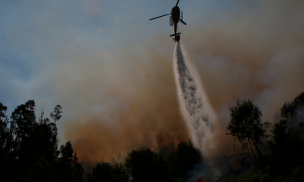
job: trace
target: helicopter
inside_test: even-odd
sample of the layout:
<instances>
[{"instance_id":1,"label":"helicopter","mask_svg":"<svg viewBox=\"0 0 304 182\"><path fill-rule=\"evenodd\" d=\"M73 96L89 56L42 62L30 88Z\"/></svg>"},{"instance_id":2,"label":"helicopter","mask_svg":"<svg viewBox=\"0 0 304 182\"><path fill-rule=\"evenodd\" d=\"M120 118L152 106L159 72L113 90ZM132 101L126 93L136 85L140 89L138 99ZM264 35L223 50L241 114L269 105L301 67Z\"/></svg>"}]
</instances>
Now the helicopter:
<instances>
[{"instance_id":1,"label":"helicopter","mask_svg":"<svg viewBox=\"0 0 304 182\"><path fill-rule=\"evenodd\" d=\"M185 25L187 25L183 20L183 12L181 12L179 7L178 6L180 0L178 0L176 4L172 9L170 14L167 14L156 17L149 19L150 21L153 20L170 15L169 22L170 26L173 26L174 24L174 34L171 34L170 37L175 37L172 39L176 42L179 42L180 40L180 34L182 33L177 33L177 26L178 22L180 22Z\"/></svg>"}]
</instances>

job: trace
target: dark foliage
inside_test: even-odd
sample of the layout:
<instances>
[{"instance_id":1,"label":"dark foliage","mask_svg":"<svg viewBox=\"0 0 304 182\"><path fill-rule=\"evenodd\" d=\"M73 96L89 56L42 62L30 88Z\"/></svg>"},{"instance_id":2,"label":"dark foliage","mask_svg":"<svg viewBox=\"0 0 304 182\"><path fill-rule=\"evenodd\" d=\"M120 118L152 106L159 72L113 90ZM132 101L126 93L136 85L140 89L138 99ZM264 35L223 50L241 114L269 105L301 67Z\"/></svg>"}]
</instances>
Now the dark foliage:
<instances>
[{"instance_id":1,"label":"dark foliage","mask_svg":"<svg viewBox=\"0 0 304 182\"><path fill-rule=\"evenodd\" d=\"M63 182L79 182L84 181L83 176L84 171L82 166L79 161L70 141L58 148L57 129L56 122L61 119L62 109L61 105L56 106L51 114L53 122L49 119L44 117L44 112L42 111L40 116L37 121L35 114L35 102L30 100L15 109L11 115L10 120L6 115L7 107L0 103L0 166L1 176L5 176L2 181L13 181L28 182L43 181L50 182L54 181ZM199 151L195 149L190 140L187 142L180 142L175 149L174 144L171 152L163 156L163 152L158 153L147 148L142 148L129 152L124 164L116 163L112 164L106 163L97 164L92 173L88 174L87 182L119 182L134 181L132 182L151 181L186 181L188 172L200 161L202 161L202 157Z\"/></svg>"},{"instance_id":2,"label":"dark foliage","mask_svg":"<svg viewBox=\"0 0 304 182\"><path fill-rule=\"evenodd\" d=\"M199 150L194 147L190 140L187 142L183 142L183 141L178 144L176 150L173 155L169 158L170 172L171 177L175 180L178 181L186 181L187 177L187 173L192 169L193 169L194 165L201 161L203 158Z\"/></svg>"},{"instance_id":3,"label":"dark foliage","mask_svg":"<svg viewBox=\"0 0 304 182\"><path fill-rule=\"evenodd\" d=\"M93 168L93 173L88 175L88 182L101 182L99 181L108 182L124 182L128 181L128 174L127 174L123 165L124 164L120 164L116 163L113 165L112 165L108 163L99 163L101 164L97 164L95 168Z\"/></svg>"},{"instance_id":4,"label":"dark foliage","mask_svg":"<svg viewBox=\"0 0 304 182\"><path fill-rule=\"evenodd\" d=\"M52 119L53 119L55 123L59 120L61 119L62 115L60 114L64 113L62 111L62 107L59 105L57 105L54 109L54 110L50 115Z\"/></svg>"},{"instance_id":5,"label":"dark foliage","mask_svg":"<svg viewBox=\"0 0 304 182\"><path fill-rule=\"evenodd\" d=\"M163 152L158 153L147 148L140 148L136 150L131 151L127 156L124 164L114 163L115 164L103 163L97 164L92 173L88 175L88 182L95 182L99 181L112 182L117 182L130 181L134 182L147 181L145 182L154 181L164 181L168 182L172 181L187 181L188 177L187 174L198 162L202 162L202 156L200 152L194 147L190 140L187 142L180 142L170 155L166 154L164 158Z\"/></svg>"},{"instance_id":6,"label":"dark foliage","mask_svg":"<svg viewBox=\"0 0 304 182\"><path fill-rule=\"evenodd\" d=\"M49 119L43 117L43 110L38 122L36 121L35 110L35 102L30 100L19 106L14 110L9 120L5 114L7 107L0 103L0 168L2 179L2 181L18 181L22 182L33 181L64 181L79 182L83 181L83 169L76 156L73 150L71 143L69 142L58 150L57 129L56 123L52 123ZM61 106L57 105L53 113L56 113L54 121L58 121L61 116L62 110Z\"/></svg>"},{"instance_id":7,"label":"dark foliage","mask_svg":"<svg viewBox=\"0 0 304 182\"><path fill-rule=\"evenodd\" d=\"M280 116L275 123L271 131L272 135L270 139L267 143L267 150L261 158L255 165L251 173L233 179L232 181L247 182L261 181L262 182L291 182L295 181L297 182L304 181L304 142L303 137L304 133L303 126L304 119L303 115L304 97L304 92L299 95L291 102L286 102L280 110Z\"/></svg>"},{"instance_id":8,"label":"dark foliage","mask_svg":"<svg viewBox=\"0 0 304 182\"><path fill-rule=\"evenodd\" d=\"M297 113L298 113L299 109L303 108L304 104L304 92L303 92L297 96L292 102L286 102L280 110L281 111L280 114L281 118L286 120L290 120L295 117L296 117Z\"/></svg>"},{"instance_id":9,"label":"dark foliage","mask_svg":"<svg viewBox=\"0 0 304 182\"><path fill-rule=\"evenodd\" d=\"M303 112L304 100L304 93L302 93L295 98L293 102L286 102L280 110L281 110L279 122L275 123L272 131L273 137L268 143L269 148L270 152L269 155L265 156L265 162L260 165L266 171L273 176L279 173L287 176L295 172L294 170L300 166L304 167L304 144L303 135L304 133L303 126L300 124L304 122L304 118L302 117L301 112Z\"/></svg>"},{"instance_id":10,"label":"dark foliage","mask_svg":"<svg viewBox=\"0 0 304 182\"><path fill-rule=\"evenodd\" d=\"M84 181L83 176L84 171L82 166L79 161L70 141L58 148L57 129L56 122L61 119L62 109L61 105L57 105L51 115L53 122L44 117L43 110L37 122L35 114L35 102L31 100L19 106L13 111L9 119L6 114L7 107L0 103L0 175L5 177L0 181L15 181L28 182L43 181L50 182L54 181L63 182L80 182ZM245 175L226 179L229 181L236 181L251 182L255 181L268 182L274 182L281 181L285 182L298 181L304 181L304 97L304 92L293 100L295 101L285 103L281 109L280 116L271 129L271 137L268 136L266 129L269 125L268 123L262 123L261 118L262 114L259 108L249 100L245 101L237 101L236 106L230 107L230 122L227 128L228 134L234 136L245 148L249 146L252 154L256 160L251 160L249 167L253 165L251 172ZM162 152L158 153L148 148L141 148L131 151L127 156L124 164L116 163L99 163L93 168L93 172L87 175L87 182L124 182L128 181L137 182L152 182L156 181L177 182L189 181L189 172L195 168L196 164L204 164L202 155L193 145L190 140L187 142L182 141L176 147L171 147L170 154ZM245 170L243 161L246 161L244 157L240 165ZM206 173L209 169L204 169ZM235 170L232 174L237 174Z\"/></svg>"},{"instance_id":11,"label":"dark foliage","mask_svg":"<svg viewBox=\"0 0 304 182\"><path fill-rule=\"evenodd\" d=\"M142 149L134 150L129 153L125 161L125 166L127 171L133 178L133 182L139 182L144 181L148 182L161 181L168 181L169 179L169 173L167 164L164 158L153 151L151 149L141 148Z\"/></svg>"},{"instance_id":12,"label":"dark foliage","mask_svg":"<svg viewBox=\"0 0 304 182\"><path fill-rule=\"evenodd\" d=\"M256 159L262 156L261 152L261 148L263 145L263 141L268 137L265 127L268 123L265 124L261 122L261 118L262 114L258 106L254 105L251 100L243 101L237 100L236 106L230 107L230 121L227 128L228 134L233 136L237 138L239 142L241 142L244 149L249 146L251 150L253 155Z\"/></svg>"}]
</instances>

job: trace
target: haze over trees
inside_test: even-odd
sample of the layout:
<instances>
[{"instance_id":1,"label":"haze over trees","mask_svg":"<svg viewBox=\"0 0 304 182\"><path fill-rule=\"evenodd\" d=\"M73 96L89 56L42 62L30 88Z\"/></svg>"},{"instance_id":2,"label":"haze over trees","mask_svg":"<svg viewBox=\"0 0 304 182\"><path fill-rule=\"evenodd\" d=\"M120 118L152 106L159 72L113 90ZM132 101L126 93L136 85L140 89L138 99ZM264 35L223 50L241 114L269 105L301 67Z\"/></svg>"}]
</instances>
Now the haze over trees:
<instances>
[{"instance_id":1,"label":"haze over trees","mask_svg":"<svg viewBox=\"0 0 304 182\"><path fill-rule=\"evenodd\" d=\"M61 105L57 105L50 115L52 120L45 117L43 110L37 119L35 113L35 103L32 99L14 109L10 117L6 115L7 107L0 103L0 163L1 181L19 181L23 182L42 181L50 182L54 181L89 182L124 182L159 181L184 182L188 181L192 170L199 163L205 165L206 174L211 171L200 152L193 145L190 141L182 141L169 152L155 151L149 148L140 148L130 151L127 155L123 163L111 162L113 163L99 162L90 172L85 173L70 141L58 147L57 124L63 114ZM237 139L243 150L241 154L237 153L233 156L221 156L221 160L226 158L224 161L240 155L239 168L230 167L229 172L219 178L219 181L229 181L252 182L256 181L267 182L304 181L304 93L302 93L291 102L286 102L282 107L273 125L261 121L262 111L250 100L237 100L235 105L230 107L230 121L227 127L227 134Z\"/></svg>"},{"instance_id":2,"label":"haze over trees","mask_svg":"<svg viewBox=\"0 0 304 182\"><path fill-rule=\"evenodd\" d=\"M250 100L244 101L237 100L236 106L230 106L230 121L227 128L228 132L227 134L236 137L242 145L243 149L250 147L252 154L255 159L260 158L262 155L261 151L261 147L264 147L263 141L269 136L266 133L266 129L269 123L262 123L261 120L262 113L258 107Z\"/></svg>"},{"instance_id":3,"label":"haze over trees","mask_svg":"<svg viewBox=\"0 0 304 182\"><path fill-rule=\"evenodd\" d=\"M167 157L164 156L148 148L141 148L131 151L127 156L124 164L113 163L115 164L103 163L97 164L92 173L88 175L88 182L94 182L101 181L112 182L129 181L137 182L146 181L146 182L163 181L164 182L185 181L189 178L188 173L202 158L201 153L195 148L193 146L190 140L187 142L180 142L177 146L175 150Z\"/></svg>"},{"instance_id":4,"label":"haze over trees","mask_svg":"<svg viewBox=\"0 0 304 182\"><path fill-rule=\"evenodd\" d=\"M10 118L6 115L7 107L0 103L0 166L1 176L4 176L1 181L22 181L26 182L39 181L44 181L48 182L59 181L79 182L83 181L94 182L100 181L113 182L121 182L130 180L135 181L180 181L187 178L187 171L191 169L198 161L202 160L202 156L198 150L194 148L190 140L187 142L181 142L171 154L166 157L148 148L139 148L128 153L125 163L116 163L112 164L103 162L96 165L91 172L85 176L82 165L79 161L70 141L64 145L58 146L58 133L56 123L60 120L62 112L62 107L58 104L54 109L54 111L50 114L52 121L48 118L44 117L44 112L42 111L40 116L37 120L35 113L35 102L30 100L19 106L13 111Z\"/></svg>"},{"instance_id":5,"label":"haze over trees","mask_svg":"<svg viewBox=\"0 0 304 182\"><path fill-rule=\"evenodd\" d=\"M256 160L257 158L254 152L253 147L258 153L258 159L253 164L252 172L234 179L231 181L251 182L258 181L265 182L278 181L282 182L293 181L304 181L304 103L304 92L299 95L291 102L286 102L282 107L279 114L270 130L270 135L268 140L264 140L268 137L264 125L259 119L262 114L257 106L253 104L250 100L241 102L238 100L236 106L230 108L231 119L227 128L229 132L228 134L238 137L239 141L244 143L245 142L254 141L262 146L261 148L255 146L250 148L252 149L252 155Z\"/></svg>"}]
</instances>

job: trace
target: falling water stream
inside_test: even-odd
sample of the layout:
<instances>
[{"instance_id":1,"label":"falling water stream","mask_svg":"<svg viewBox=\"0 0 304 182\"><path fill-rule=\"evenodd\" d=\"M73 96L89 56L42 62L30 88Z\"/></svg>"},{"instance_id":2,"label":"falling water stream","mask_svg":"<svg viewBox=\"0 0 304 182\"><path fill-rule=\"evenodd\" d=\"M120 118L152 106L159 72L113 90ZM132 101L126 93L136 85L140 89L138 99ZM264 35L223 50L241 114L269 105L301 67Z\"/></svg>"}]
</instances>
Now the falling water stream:
<instances>
[{"instance_id":1,"label":"falling water stream","mask_svg":"<svg viewBox=\"0 0 304 182\"><path fill-rule=\"evenodd\" d=\"M199 76L194 66L191 62L184 47L179 43L177 43L174 51L173 60L173 65L178 97L179 102L180 110L188 128L189 133L193 144L197 148L202 152L203 156L208 156L208 152L206 147L208 139L212 136L213 130L213 126L216 119L216 116L210 104L206 93Z\"/></svg>"}]
</instances>

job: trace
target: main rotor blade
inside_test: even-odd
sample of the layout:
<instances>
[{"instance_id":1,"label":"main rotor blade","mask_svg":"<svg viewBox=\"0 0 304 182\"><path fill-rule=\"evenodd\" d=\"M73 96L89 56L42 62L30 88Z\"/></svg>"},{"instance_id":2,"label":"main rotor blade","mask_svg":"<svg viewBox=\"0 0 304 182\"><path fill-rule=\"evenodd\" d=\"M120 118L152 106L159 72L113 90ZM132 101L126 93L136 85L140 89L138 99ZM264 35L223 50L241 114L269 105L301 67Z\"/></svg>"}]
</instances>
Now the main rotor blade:
<instances>
[{"instance_id":1,"label":"main rotor blade","mask_svg":"<svg viewBox=\"0 0 304 182\"><path fill-rule=\"evenodd\" d=\"M180 18L180 22L184 24L184 25L188 25L181 19Z\"/></svg>"},{"instance_id":2,"label":"main rotor blade","mask_svg":"<svg viewBox=\"0 0 304 182\"><path fill-rule=\"evenodd\" d=\"M178 0L176 4L177 7L178 5L180 0Z\"/></svg>"},{"instance_id":3,"label":"main rotor blade","mask_svg":"<svg viewBox=\"0 0 304 182\"><path fill-rule=\"evenodd\" d=\"M172 13L163 15L153 18L149 19L149 21L160 18L166 16L171 15L171 14Z\"/></svg>"}]
</instances>

